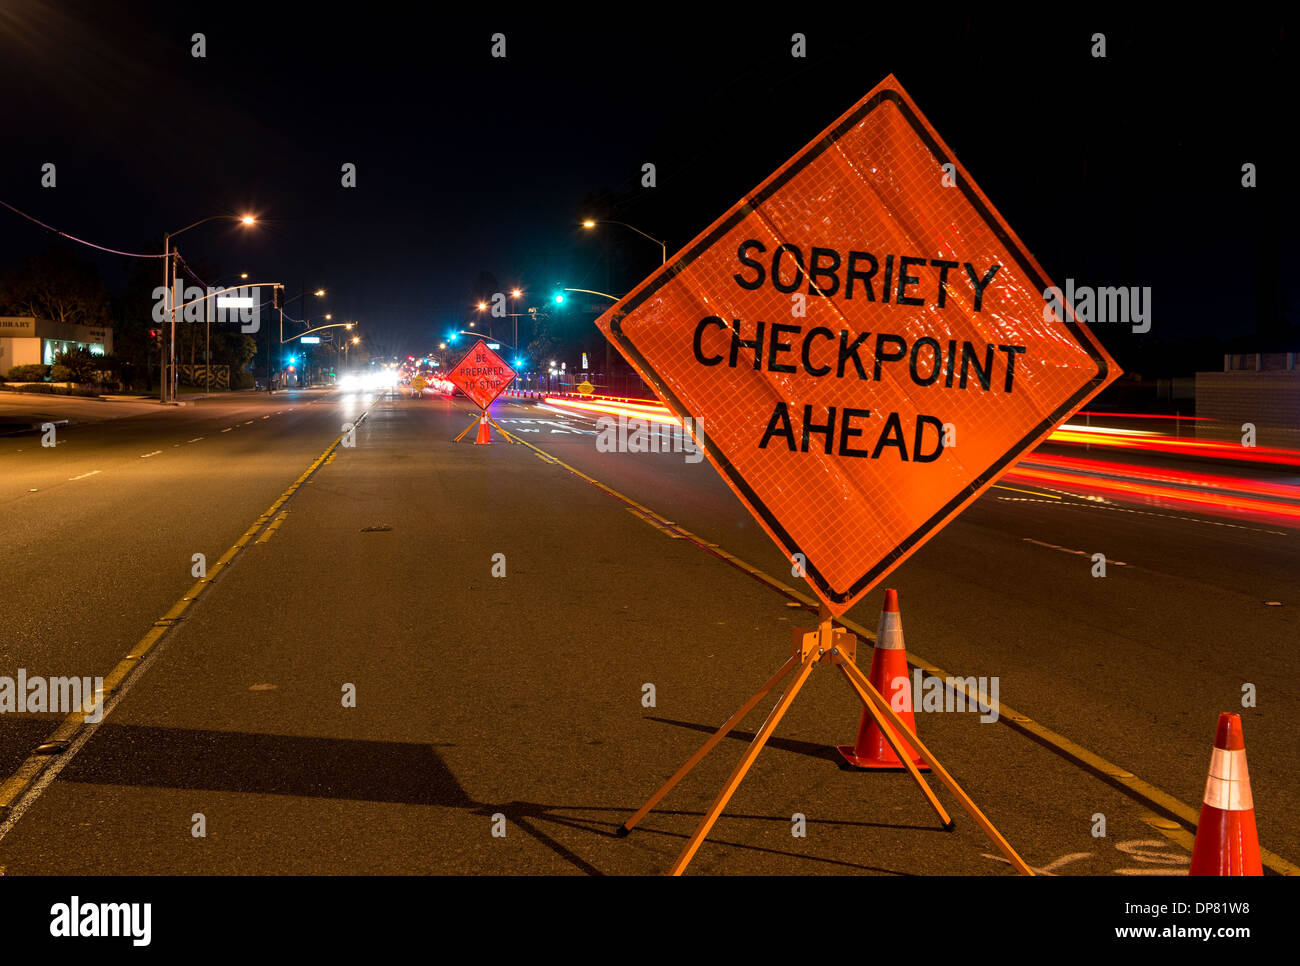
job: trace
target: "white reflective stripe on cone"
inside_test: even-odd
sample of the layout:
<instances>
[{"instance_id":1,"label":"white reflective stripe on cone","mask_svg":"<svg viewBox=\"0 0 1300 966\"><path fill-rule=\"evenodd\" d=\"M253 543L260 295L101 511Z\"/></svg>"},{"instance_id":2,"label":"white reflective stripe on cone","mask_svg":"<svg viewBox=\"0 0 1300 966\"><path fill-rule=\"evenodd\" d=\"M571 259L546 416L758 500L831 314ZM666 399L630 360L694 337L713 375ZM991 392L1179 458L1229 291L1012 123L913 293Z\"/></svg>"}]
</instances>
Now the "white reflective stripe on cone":
<instances>
[{"instance_id":1,"label":"white reflective stripe on cone","mask_svg":"<svg viewBox=\"0 0 1300 966\"><path fill-rule=\"evenodd\" d=\"M894 612L882 611L878 629L877 640L874 647L882 649L904 649L900 613Z\"/></svg>"},{"instance_id":2,"label":"white reflective stripe on cone","mask_svg":"<svg viewBox=\"0 0 1300 966\"><path fill-rule=\"evenodd\" d=\"M1244 749L1226 750L1215 747L1213 751L1204 797L1204 804L1226 811L1244 811L1254 809Z\"/></svg>"}]
</instances>

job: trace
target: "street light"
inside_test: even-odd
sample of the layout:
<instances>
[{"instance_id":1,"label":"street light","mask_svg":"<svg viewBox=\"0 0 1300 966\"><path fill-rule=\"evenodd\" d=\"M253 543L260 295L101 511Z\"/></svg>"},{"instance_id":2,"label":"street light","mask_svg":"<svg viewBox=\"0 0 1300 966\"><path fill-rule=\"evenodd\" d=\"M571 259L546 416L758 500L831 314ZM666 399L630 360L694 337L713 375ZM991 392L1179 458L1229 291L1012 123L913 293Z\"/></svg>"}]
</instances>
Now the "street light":
<instances>
[{"instance_id":1,"label":"street light","mask_svg":"<svg viewBox=\"0 0 1300 966\"><path fill-rule=\"evenodd\" d=\"M629 229L661 246L662 254L662 263L666 265L666 242L660 240L624 222L611 220L602 220L586 219L582 222L582 226L586 229L591 230L600 224L615 224Z\"/></svg>"},{"instance_id":2,"label":"street light","mask_svg":"<svg viewBox=\"0 0 1300 966\"><path fill-rule=\"evenodd\" d=\"M344 356L344 368L350 370L350 346L359 344L360 340L359 336L353 336L350 340L344 339L342 345ZM350 330L351 325L347 326Z\"/></svg>"},{"instance_id":3,"label":"street light","mask_svg":"<svg viewBox=\"0 0 1300 966\"><path fill-rule=\"evenodd\" d=\"M518 341L518 319L523 313L516 311L505 313L506 317L512 318L513 332L513 339L516 344ZM522 297L523 293L520 288L516 287L511 289L510 296L512 303ZM486 311L489 307L486 302L482 301L477 303L477 310L480 312ZM475 327L475 322L471 321L468 325ZM489 334L491 334L491 324L489 321Z\"/></svg>"},{"instance_id":4,"label":"street light","mask_svg":"<svg viewBox=\"0 0 1300 966\"><path fill-rule=\"evenodd\" d=\"M170 352L162 355L162 348L160 344L160 402L175 402L176 390L176 365L175 352L176 330L176 308L173 294L175 267L171 239L193 228L214 220L236 220L246 227L256 223L256 217L248 213L242 216L219 214L201 219L177 231L164 234L164 278L165 296L170 306ZM166 359L169 354L171 366L169 376Z\"/></svg>"}]
</instances>

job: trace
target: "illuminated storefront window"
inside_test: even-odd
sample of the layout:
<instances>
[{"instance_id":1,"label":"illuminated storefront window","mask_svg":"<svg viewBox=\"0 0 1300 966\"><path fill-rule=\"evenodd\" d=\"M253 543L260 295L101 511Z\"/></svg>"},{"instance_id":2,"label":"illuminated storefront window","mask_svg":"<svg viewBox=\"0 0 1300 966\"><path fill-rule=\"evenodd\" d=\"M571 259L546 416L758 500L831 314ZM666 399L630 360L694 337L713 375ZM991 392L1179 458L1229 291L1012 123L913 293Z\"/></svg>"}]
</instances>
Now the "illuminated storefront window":
<instances>
[{"instance_id":1,"label":"illuminated storefront window","mask_svg":"<svg viewBox=\"0 0 1300 966\"><path fill-rule=\"evenodd\" d=\"M43 363L47 365L53 365L56 358L60 353L80 348L88 350L92 355L101 356L105 355L105 348L103 344L54 340L44 339Z\"/></svg>"}]
</instances>

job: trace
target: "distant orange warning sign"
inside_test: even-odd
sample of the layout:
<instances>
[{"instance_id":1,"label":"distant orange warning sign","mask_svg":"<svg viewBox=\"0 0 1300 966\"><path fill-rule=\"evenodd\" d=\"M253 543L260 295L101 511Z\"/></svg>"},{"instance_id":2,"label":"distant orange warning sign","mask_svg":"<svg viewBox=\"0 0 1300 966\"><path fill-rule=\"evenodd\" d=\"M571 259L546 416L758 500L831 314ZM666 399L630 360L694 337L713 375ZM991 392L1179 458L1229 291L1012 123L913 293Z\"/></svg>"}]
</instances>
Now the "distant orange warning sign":
<instances>
[{"instance_id":1,"label":"distant orange warning sign","mask_svg":"<svg viewBox=\"0 0 1300 966\"><path fill-rule=\"evenodd\" d=\"M516 375L515 371L480 339L475 345L448 373L448 379L463 391L478 406L486 408L507 388Z\"/></svg>"},{"instance_id":2,"label":"distant orange warning sign","mask_svg":"<svg viewBox=\"0 0 1300 966\"><path fill-rule=\"evenodd\" d=\"M675 414L693 419L709 459L834 614L840 615L986 489L1021 456L1120 374L1114 362L1066 306L1062 322L1046 300L1051 281L892 75L596 322Z\"/></svg>"}]
</instances>

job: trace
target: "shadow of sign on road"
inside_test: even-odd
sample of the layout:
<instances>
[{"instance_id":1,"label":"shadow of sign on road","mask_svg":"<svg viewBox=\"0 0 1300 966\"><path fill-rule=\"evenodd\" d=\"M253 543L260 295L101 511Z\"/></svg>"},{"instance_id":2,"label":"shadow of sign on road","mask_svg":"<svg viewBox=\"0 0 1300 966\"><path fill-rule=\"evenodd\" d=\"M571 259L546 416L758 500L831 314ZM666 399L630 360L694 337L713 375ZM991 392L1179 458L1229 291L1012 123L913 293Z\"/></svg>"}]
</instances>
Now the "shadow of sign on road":
<instances>
[{"instance_id":1,"label":"shadow of sign on road","mask_svg":"<svg viewBox=\"0 0 1300 966\"><path fill-rule=\"evenodd\" d=\"M63 781L343 799L462 808L476 807L431 744L208 731L105 723L92 738L93 754L80 754L59 776Z\"/></svg>"}]
</instances>

